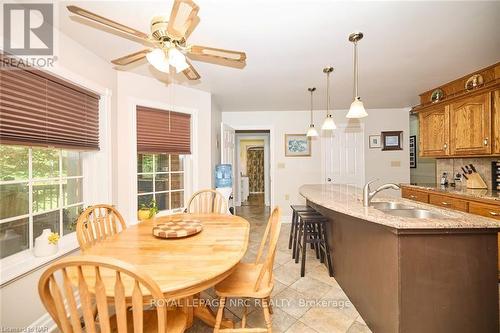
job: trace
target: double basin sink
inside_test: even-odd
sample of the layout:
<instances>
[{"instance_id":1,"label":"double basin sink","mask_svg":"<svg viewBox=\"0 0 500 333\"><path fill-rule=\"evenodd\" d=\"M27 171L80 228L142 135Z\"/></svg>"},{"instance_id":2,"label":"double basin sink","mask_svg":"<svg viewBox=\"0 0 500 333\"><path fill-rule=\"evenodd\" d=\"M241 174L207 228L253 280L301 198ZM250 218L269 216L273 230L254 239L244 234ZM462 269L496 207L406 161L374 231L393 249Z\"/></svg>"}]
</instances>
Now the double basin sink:
<instances>
[{"instance_id":1,"label":"double basin sink","mask_svg":"<svg viewBox=\"0 0 500 333\"><path fill-rule=\"evenodd\" d=\"M421 209L395 202L371 202L370 206L383 212L390 215L409 218L423 219L432 218L445 218L445 216L441 214L429 211L430 210Z\"/></svg>"}]
</instances>

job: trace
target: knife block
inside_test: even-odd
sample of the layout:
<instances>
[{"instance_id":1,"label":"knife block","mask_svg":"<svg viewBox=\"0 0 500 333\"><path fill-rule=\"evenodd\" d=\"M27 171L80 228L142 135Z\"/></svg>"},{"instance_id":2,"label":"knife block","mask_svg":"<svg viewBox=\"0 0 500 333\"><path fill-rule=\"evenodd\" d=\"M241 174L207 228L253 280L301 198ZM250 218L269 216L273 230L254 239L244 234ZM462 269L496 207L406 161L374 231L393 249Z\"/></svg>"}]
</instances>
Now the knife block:
<instances>
[{"instance_id":1,"label":"knife block","mask_svg":"<svg viewBox=\"0 0 500 333\"><path fill-rule=\"evenodd\" d=\"M480 173L474 172L476 173L468 174L467 177L468 177L467 184L467 188L474 189L486 189L488 188L487 185L479 174Z\"/></svg>"}]
</instances>

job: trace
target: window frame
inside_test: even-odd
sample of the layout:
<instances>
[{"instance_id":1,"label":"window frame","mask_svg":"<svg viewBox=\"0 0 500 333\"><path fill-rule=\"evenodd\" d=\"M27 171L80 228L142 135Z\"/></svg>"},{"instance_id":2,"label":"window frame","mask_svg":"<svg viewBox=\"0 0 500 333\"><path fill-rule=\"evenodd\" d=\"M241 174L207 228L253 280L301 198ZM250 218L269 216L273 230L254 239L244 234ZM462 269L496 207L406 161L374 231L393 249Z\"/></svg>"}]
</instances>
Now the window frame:
<instances>
[{"instance_id":1,"label":"window frame","mask_svg":"<svg viewBox=\"0 0 500 333\"><path fill-rule=\"evenodd\" d=\"M35 241L34 234L34 217L41 215L58 211L59 219L58 230L52 232L57 232L61 237L59 243L66 245L73 243L76 238L76 229L69 233L63 235L64 227L64 209L81 206L85 207L83 190L84 186L84 167L82 151L59 148L51 148L32 146L19 146L28 149L28 179L18 180L12 180L6 181L0 180L0 185L21 184L28 184L28 213L26 214L0 219L0 225L6 223L26 218L28 218L28 248L0 259L0 263L3 264L17 258L34 257L33 250ZM58 177L38 178L33 178L33 149L52 149L58 151ZM33 213L33 185L41 182L50 182L58 184L58 207L55 209L50 209ZM72 204L64 205L63 185L65 180L71 179L80 179L82 188L81 201ZM76 151L80 154L79 158L80 168L80 176L63 176L63 151ZM18 145L10 145L6 144L5 146L16 146Z\"/></svg>"},{"instance_id":2,"label":"window frame","mask_svg":"<svg viewBox=\"0 0 500 333\"><path fill-rule=\"evenodd\" d=\"M153 195L153 199L156 200L156 195L165 193L169 194L169 209L159 210L158 215L166 215L184 211L185 207L186 183L186 167L187 155L164 153L137 152L136 160L136 164L140 155L153 155L152 172L138 172L137 170L136 182L138 182L141 175L152 175L152 192L139 193L139 187L137 183L137 191L136 195L137 201L137 206L139 206L139 196ZM156 157L161 154L166 154L168 157L168 171L164 172L163 171L159 172L156 171ZM164 175L168 175L168 190L156 191L156 175ZM172 209L172 197L170 194L177 192L183 192L183 199L182 206L177 208ZM171 156L175 155L182 159L183 171L171 171ZM182 185L182 189L176 189L172 190L172 181L171 174L182 174L183 178Z\"/></svg>"}]
</instances>

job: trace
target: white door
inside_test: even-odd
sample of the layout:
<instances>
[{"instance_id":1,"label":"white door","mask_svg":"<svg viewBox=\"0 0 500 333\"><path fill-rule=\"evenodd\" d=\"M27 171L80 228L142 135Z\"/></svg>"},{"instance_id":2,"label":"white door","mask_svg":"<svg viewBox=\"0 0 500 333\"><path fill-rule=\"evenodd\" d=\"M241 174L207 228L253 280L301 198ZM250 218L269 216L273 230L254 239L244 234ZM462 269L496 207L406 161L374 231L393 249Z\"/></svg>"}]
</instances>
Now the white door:
<instances>
[{"instance_id":1,"label":"white door","mask_svg":"<svg viewBox=\"0 0 500 333\"><path fill-rule=\"evenodd\" d=\"M339 125L337 129L329 136L322 137L323 164L323 170L322 174L324 178L324 183L351 184L361 187L364 183L364 130L362 126L356 127L352 127Z\"/></svg>"},{"instance_id":2,"label":"white door","mask_svg":"<svg viewBox=\"0 0 500 333\"><path fill-rule=\"evenodd\" d=\"M235 176L235 133L235 129L226 124L221 123L221 164L231 164L232 168L232 172L233 188L232 192L234 196L236 182L237 180Z\"/></svg>"}]
</instances>

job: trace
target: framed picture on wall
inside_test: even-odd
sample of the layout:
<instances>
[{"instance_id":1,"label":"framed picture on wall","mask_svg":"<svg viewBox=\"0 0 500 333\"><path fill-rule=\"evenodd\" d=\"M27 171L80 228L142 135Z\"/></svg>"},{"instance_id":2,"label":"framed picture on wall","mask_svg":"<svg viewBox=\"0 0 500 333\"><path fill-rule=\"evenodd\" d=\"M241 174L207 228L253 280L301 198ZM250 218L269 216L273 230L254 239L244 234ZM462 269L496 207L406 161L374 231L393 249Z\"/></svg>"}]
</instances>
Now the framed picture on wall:
<instances>
[{"instance_id":1,"label":"framed picture on wall","mask_svg":"<svg viewBox=\"0 0 500 333\"><path fill-rule=\"evenodd\" d=\"M403 132L401 131L387 131L381 133L382 139L382 151L398 150L402 150L402 140Z\"/></svg>"},{"instance_id":2,"label":"framed picture on wall","mask_svg":"<svg viewBox=\"0 0 500 333\"><path fill-rule=\"evenodd\" d=\"M370 135L369 138L369 148L381 148L381 136L379 135Z\"/></svg>"},{"instance_id":3,"label":"framed picture on wall","mask_svg":"<svg viewBox=\"0 0 500 333\"><path fill-rule=\"evenodd\" d=\"M410 168L416 168L417 166L416 146L416 136L414 135L409 137L409 143L410 161Z\"/></svg>"},{"instance_id":4,"label":"framed picture on wall","mask_svg":"<svg viewBox=\"0 0 500 333\"><path fill-rule=\"evenodd\" d=\"M285 134L285 156L290 157L304 157L311 156L311 142L309 138L304 134Z\"/></svg>"}]
</instances>

